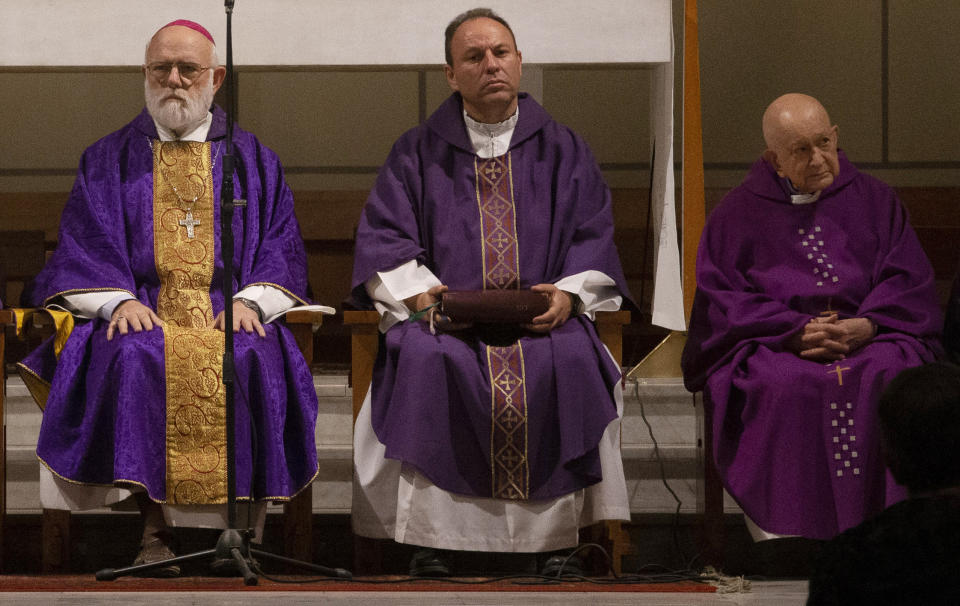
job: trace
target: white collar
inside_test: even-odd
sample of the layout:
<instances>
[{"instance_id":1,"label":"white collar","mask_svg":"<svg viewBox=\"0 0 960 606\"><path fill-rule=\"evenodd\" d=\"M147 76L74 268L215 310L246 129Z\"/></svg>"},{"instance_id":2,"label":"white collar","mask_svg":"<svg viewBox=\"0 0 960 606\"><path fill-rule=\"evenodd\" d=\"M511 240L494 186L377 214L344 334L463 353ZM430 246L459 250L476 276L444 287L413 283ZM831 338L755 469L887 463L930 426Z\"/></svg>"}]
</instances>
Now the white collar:
<instances>
[{"instance_id":1,"label":"white collar","mask_svg":"<svg viewBox=\"0 0 960 606\"><path fill-rule=\"evenodd\" d=\"M489 137L497 137L515 129L518 120L519 110L519 106L513 114L505 120L494 124L480 122L470 117L464 109L463 113L464 119L468 129L479 134Z\"/></svg>"},{"instance_id":2,"label":"white collar","mask_svg":"<svg viewBox=\"0 0 960 606\"><path fill-rule=\"evenodd\" d=\"M800 193L793 185L789 178L784 178L790 192L791 204L796 205L803 205L812 203L818 200L822 190L810 193Z\"/></svg>"},{"instance_id":3,"label":"white collar","mask_svg":"<svg viewBox=\"0 0 960 606\"><path fill-rule=\"evenodd\" d=\"M475 154L485 159L501 156L507 152L514 131L518 120L519 107L513 115L504 121L493 124L479 122L471 118L464 110L463 115L471 145Z\"/></svg>"},{"instance_id":4,"label":"white collar","mask_svg":"<svg viewBox=\"0 0 960 606\"><path fill-rule=\"evenodd\" d=\"M202 142L206 141L208 133L212 123L212 113L208 111L205 117L195 129L190 132L178 137L169 129L161 125L154 119L154 123L161 141L174 141L176 140Z\"/></svg>"},{"instance_id":5,"label":"white collar","mask_svg":"<svg viewBox=\"0 0 960 606\"><path fill-rule=\"evenodd\" d=\"M796 205L803 205L812 203L817 201L820 195L821 191L811 193L791 194L791 204Z\"/></svg>"}]
</instances>

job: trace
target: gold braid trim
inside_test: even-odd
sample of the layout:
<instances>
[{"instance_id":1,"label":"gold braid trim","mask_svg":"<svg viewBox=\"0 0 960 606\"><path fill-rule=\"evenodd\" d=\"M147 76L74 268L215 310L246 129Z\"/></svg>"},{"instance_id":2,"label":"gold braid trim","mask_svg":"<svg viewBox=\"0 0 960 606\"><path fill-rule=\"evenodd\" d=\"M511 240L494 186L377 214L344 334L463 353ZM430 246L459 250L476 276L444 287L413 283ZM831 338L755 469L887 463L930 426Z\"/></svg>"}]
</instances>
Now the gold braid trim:
<instances>
[{"instance_id":1,"label":"gold braid trim","mask_svg":"<svg viewBox=\"0 0 960 606\"><path fill-rule=\"evenodd\" d=\"M309 305L310 303L296 295L286 288L278 284L269 282L253 282L245 285L238 290L252 286L260 285L269 286L280 290L293 299L302 305Z\"/></svg>"}]
</instances>

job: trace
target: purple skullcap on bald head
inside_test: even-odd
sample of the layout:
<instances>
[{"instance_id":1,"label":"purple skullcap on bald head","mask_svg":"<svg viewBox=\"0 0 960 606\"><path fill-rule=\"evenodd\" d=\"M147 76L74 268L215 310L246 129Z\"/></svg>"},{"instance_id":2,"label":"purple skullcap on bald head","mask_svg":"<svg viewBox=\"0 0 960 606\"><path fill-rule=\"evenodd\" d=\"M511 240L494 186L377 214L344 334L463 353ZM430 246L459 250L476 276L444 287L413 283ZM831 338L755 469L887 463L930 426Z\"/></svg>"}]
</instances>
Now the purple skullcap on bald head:
<instances>
[{"instance_id":1,"label":"purple skullcap on bald head","mask_svg":"<svg viewBox=\"0 0 960 606\"><path fill-rule=\"evenodd\" d=\"M173 26L179 26L186 27L198 32L208 39L211 43L215 45L215 41L209 31L199 24L193 21L182 19L178 19L167 24L160 28L160 30Z\"/></svg>"}]
</instances>

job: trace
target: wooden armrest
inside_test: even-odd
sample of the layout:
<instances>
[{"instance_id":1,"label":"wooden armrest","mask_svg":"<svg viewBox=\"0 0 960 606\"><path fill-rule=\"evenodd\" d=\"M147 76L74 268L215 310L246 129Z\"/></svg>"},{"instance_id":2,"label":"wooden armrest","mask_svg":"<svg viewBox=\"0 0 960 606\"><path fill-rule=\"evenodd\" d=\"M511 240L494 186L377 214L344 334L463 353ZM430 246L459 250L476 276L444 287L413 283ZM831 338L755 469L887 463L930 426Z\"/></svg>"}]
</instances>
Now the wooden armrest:
<instances>
[{"instance_id":1,"label":"wooden armrest","mask_svg":"<svg viewBox=\"0 0 960 606\"><path fill-rule=\"evenodd\" d=\"M313 310L297 310L295 309L288 312L283 316L284 320L287 324L308 324L312 326L315 331L322 325L324 313Z\"/></svg>"},{"instance_id":2,"label":"wooden armrest","mask_svg":"<svg viewBox=\"0 0 960 606\"><path fill-rule=\"evenodd\" d=\"M312 310L298 310L294 309L285 314L283 317L284 322L293 335L301 352L309 365L313 363L314 350L313 346L314 334L320 327L323 321L323 312Z\"/></svg>"},{"instance_id":3,"label":"wooden armrest","mask_svg":"<svg viewBox=\"0 0 960 606\"><path fill-rule=\"evenodd\" d=\"M375 326L379 324L380 317L378 312L374 310L349 310L343 312L343 323L349 325L362 325L367 324Z\"/></svg>"},{"instance_id":4,"label":"wooden armrest","mask_svg":"<svg viewBox=\"0 0 960 606\"><path fill-rule=\"evenodd\" d=\"M343 324L351 326L351 371L350 376L353 398L353 416L355 421L359 412L368 387L372 379L372 373L377 354L379 343L379 313L375 311L343 311Z\"/></svg>"},{"instance_id":5,"label":"wooden armrest","mask_svg":"<svg viewBox=\"0 0 960 606\"><path fill-rule=\"evenodd\" d=\"M620 310L618 311L607 312L601 311L596 313L596 326L599 338L607 346L617 363L622 365L623 361L622 356L622 327L630 323L631 315L629 311Z\"/></svg>"},{"instance_id":6,"label":"wooden armrest","mask_svg":"<svg viewBox=\"0 0 960 606\"><path fill-rule=\"evenodd\" d=\"M596 312L596 324L599 326L620 326L629 324L631 320L631 312L623 310L616 311L600 311Z\"/></svg>"}]
</instances>

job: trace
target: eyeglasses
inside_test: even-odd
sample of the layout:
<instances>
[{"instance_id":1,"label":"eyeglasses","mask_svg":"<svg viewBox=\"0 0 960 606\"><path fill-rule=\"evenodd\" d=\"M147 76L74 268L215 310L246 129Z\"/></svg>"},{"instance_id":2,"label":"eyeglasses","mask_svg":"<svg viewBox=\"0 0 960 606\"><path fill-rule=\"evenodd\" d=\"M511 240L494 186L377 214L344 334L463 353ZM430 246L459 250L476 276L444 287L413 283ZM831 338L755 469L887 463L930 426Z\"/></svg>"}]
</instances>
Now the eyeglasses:
<instances>
[{"instance_id":1,"label":"eyeglasses","mask_svg":"<svg viewBox=\"0 0 960 606\"><path fill-rule=\"evenodd\" d=\"M189 85L203 74L207 70L211 68L210 66L202 66L195 63L180 63L159 62L149 64L145 67L155 80L162 83L168 79L173 69L176 68L180 78L184 84Z\"/></svg>"}]
</instances>

